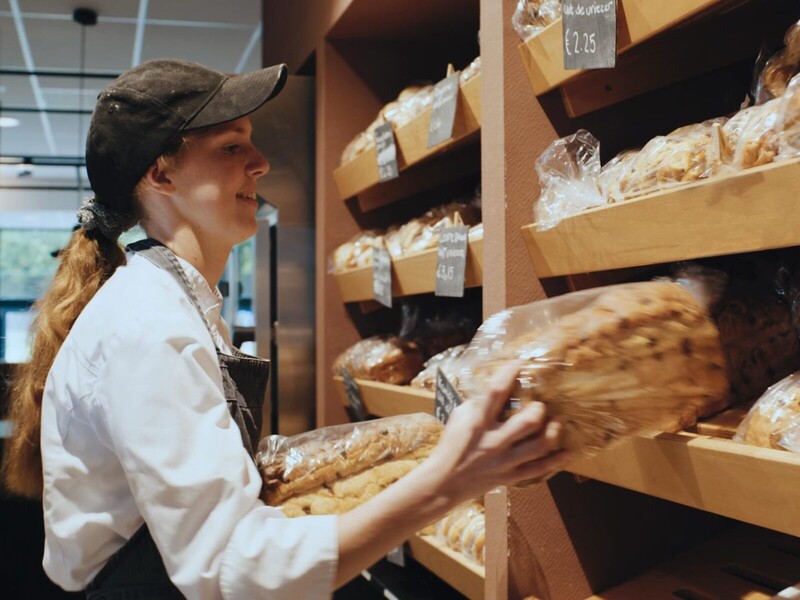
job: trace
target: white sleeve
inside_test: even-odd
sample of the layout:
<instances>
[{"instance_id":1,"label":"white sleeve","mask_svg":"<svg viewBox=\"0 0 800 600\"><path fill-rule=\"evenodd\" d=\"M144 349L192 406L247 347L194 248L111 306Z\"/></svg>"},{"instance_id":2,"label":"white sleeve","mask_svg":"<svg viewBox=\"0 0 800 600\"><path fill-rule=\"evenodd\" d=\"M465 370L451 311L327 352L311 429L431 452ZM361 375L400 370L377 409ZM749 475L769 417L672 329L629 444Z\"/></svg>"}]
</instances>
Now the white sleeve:
<instances>
[{"instance_id":1,"label":"white sleeve","mask_svg":"<svg viewBox=\"0 0 800 600\"><path fill-rule=\"evenodd\" d=\"M138 330L116 345L99 377L95 396L106 432L97 432L118 456L139 509L155 541L171 580L187 598L232 600L265 597L280 600L330 598L339 554L335 516L286 519L278 509L265 506L259 499L261 477L242 444L240 432L228 413L215 351L206 330L197 331L195 322L182 316L160 327L157 335Z\"/></svg>"}]
</instances>

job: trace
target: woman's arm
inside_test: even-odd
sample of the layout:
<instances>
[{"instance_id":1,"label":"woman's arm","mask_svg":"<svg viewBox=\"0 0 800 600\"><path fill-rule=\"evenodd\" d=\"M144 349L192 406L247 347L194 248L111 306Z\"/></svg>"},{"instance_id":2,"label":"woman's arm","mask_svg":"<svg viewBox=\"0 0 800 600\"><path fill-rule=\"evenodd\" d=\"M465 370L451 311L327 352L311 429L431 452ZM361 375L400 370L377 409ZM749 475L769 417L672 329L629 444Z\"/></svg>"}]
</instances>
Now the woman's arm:
<instances>
[{"instance_id":1,"label":"woman's arm","mask_svg":"<svg viewBox=\"0 0 800 600\"><path fill-rule=\"evenodd\" d=\"M397 483L369 501L338 518L339 560L335 587L342 585L376 562L389 551L460 503L480 495L495 486L516 483L550 474L564 465L568 456L563 452L551 454L557 447L560 425L557 421L546 422L545 408L539 403L530 404L503 423L498 420L514 383L518 367L514 366L499 372L487 397L466 402L453 411L440 443L428 460Z\"/></svg>"}]
</instances>

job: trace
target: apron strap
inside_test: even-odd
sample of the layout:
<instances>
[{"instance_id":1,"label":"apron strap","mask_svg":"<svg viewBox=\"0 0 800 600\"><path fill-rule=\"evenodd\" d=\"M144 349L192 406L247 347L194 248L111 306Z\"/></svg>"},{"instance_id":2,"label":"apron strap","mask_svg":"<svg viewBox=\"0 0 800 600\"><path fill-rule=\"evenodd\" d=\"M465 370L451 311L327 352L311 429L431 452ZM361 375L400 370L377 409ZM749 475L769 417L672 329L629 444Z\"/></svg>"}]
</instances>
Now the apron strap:
<instances>
[{"instance_id":1,"label":"apron strap","mask_svg":"<svg viewBox=\"0 0 800 600\"><path fill-rule=\"evenodd\" d=\"M149 238L128 245L126 249L142 256L158 267L167 271L173 275L199 314L211 337L217 353L221 353L214 339L210 324L203 311L185 272L175 254L167 247L157 240Z\"/></svg>"}]
</instances>

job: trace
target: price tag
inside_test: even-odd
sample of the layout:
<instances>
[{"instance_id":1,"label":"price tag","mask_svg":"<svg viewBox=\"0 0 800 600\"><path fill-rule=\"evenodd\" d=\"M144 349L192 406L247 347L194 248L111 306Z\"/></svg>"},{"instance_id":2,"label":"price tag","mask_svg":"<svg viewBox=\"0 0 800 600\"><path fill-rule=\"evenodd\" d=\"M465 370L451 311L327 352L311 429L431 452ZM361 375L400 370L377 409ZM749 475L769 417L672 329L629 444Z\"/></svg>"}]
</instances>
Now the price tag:
<instances>
[{"instance_id":1,"label":"price tag","mask_svg":"<svg viewBox=\"0 0 800 600\"><path fill-rule=\"evenodd\" d=\"M392 279L391 256L388 250L379 248L373 248L373 295L374 299L383 305L390 308L392 307Z\"/></svg>"},{"instance_id":2,"label":"price tag","mask_svg":"<svg viewBox=\"0 0 800 600\"><path fill-rule=\"evenodd\" d=\"M377 162L380 181L387 181L398 177L399 173L397 161L397 153L393 131L390 123L385 123L375 128L374 133L377 152Z\"/></svg>"},{"instance_id":3,"label":"price tag","mask_svg":"<svg viewBox=\"0 0 800 600\"><path fill-rule=\"evenodd\" d=\"M405 558L404 545L399 545L401 546L396 547L389 552L386 557L387 561L390 563L401 567L405 567Z\"/></svg>"},{"instance_id":4,"label":"price tag","mask_svg":"<svg viewBox=\"0 0 800 600\"><path fill-rule=\"evenodd\" d=\"M461 397L441 370L437 368L435 395L435 403L434 416L443 423L447 422L452 412L461 402Z\"/></svg>"},{"instance_id":5,"label":"price tag","mask_svg":"<svg viewBox=\"0 0 800 600\"><path fill-rule=\"evenodd\" d=\"M450 139L452 135L458 97L460 72L456 72L437 83L434 89L427 147L432 147Z\"/></svg>"},{"instance_id":6,"label":"price tag","mask_svg":"<svg viewBox=\"0 0 800 600\"><path fill-rule=\"evenodd\" d=\"M439 239L435 296L463 297L464 291L469 227L462 225L458 225L442 229Z\"/></svg>"},{"instance_id":7,"label":"price tag","mask_svg":"<svg viewBox=\"0 0 800 600\"><path fill-rule=\"evenodd\" d=\"M616 63L617 39L617 21L616 0L562 0L564 65L564 69L580 69L613 68Z\"/></svg>"},{"instance_id":8,"label":"price tag","mask_svg":"<svg viewBox=\"0 0 800 600\"><path fill-rule=\"evenodd\" d=\"M357 421L364 421L366 418L366 413L360 393L360 389L357 383L349 371L345 370L342 372L349 408L352 414L351 416Z\"/></svg>"}]
</instances>

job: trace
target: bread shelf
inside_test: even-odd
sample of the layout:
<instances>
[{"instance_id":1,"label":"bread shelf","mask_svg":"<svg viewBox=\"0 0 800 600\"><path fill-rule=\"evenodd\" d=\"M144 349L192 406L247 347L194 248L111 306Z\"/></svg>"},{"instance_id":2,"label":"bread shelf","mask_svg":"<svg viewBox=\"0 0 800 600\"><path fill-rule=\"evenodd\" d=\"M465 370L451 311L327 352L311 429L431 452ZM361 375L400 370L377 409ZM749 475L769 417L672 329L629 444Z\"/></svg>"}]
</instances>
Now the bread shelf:
<instances>
[{"instance_id":1,"label":"bread shelf","mask_svg":"<svg viewBox=\"0 0 800 600\"><path fill-rule=\"evenodd\" d=\"M655 0L618 0L618 55L623 53L663 31L721 2L721 0L675 0L666 3ZM562 20L558 19L525 43L520 44L519 50L535 95L539 96L585 73L585 70L566 70L563 65Z\"/></svg>"},{"instance_id":2,"label":"bread shelf","mask_svg":"<svg viewBox=\"0 0 800 600\"><path fill-rule=\"evenodd\" d=\"M787 247L800 244L800 215L796 209L796 199L800 193L800 159L792 159L751 169L727 176L706 180L658 192L633 200L589 210L564 220L552 229L538 232L533 224L522 228L538 278L614 269L706 257Z\"/></svg>"},{"instance_id":3,"label":"bread shelf","mask_svg":"<svg viewBox=\"0 0 800 600\"><path fill-rule=\"evenodd\" d=\"M483 600L485 596L485 569L449 548L431 536L421 535L419 534L409 540L411 555L414 559L457 590L470 600Z\"/></svg>"},{"instance_id":4,"label":"bread shelf","mask_svg":"<svg viewBox=\"0 0 800 600\"><path fill-rule=\"evenodd\" d=\"M437 249L435 248L417 254L393 260L393 285L392 296L397 297L435 292L435 276L437 264ZM371 266L333 274L344 302L373 300L373 272ZM482 285L483 273L483 236L470 236L468 257L465 275L465 287L477 287Z\"/></svg>"},{"instance_id":5,"label":"bread shelf","mask_svg":"<svg viewBox=\"0 0 800 600\"><path fill-rule=\"evenodd\" d=\"M750 527L739 526L725 531L706 542L700 544L638 577L592 597L588 600L633 600L665 598L735 598L751 600L770 600L778 593L795 585L800 578L800 542L783 535ZM793 598L794 594L781 597Z\"/></svg>"},{"instance_id":6,"label":"bread shelf","mask_svg":"<svg viewBox=\"0 0 800 600\"><path fill-rule=\"evenodd\" d=\"M379 417L385 417L422 412L432 414L434 410L434 393L427 390L409 386L401 386L361 379L355 379L359 386L362 401L368 414ZM334 376L334 383L340 398L344 405L348 404L343 378L339 376Z\"/></svg>"},{"instance_id":7,"label":"bread shelf","mask_svg":"<svg viewBox=\"0 0 800 600\"><path fill-rule=\"evenodd\" d=\"M453 148L466 141L479 132L481 120L480 94L481 78L480 73L460 86L452 139L430 148L427 147L428 132L431 112L430 107L409 123L394 130L398 154L398 167L401 174L398 179L403 179L403 172L409 168L422 162L434 155ZM376 149L374 147L360 154L353 160L338 167L333 174L340 197L345 200L357 195L381 183L378 174ZM461 175L460 170L434 169L419 174L424 178L423 187L431 187L443 176L445 181L451 176L455 177ZM397 178L381 185L397 187Z\"/></svg>"},{"instance_id":8,"label":"bread shelf","mask_svg":"<svg viewBox=\"0 0 800 600\"><path fill-rule=\"evenodd\" d=\"M731 518L800 537L800 506L796 482L800 472L800 455L782 451L739 444L726 439L683 432L676 434L659 434L635 437L601 453L592 459L579 461L568 468L573 473Z\"/></svg>"}]
</instances>

